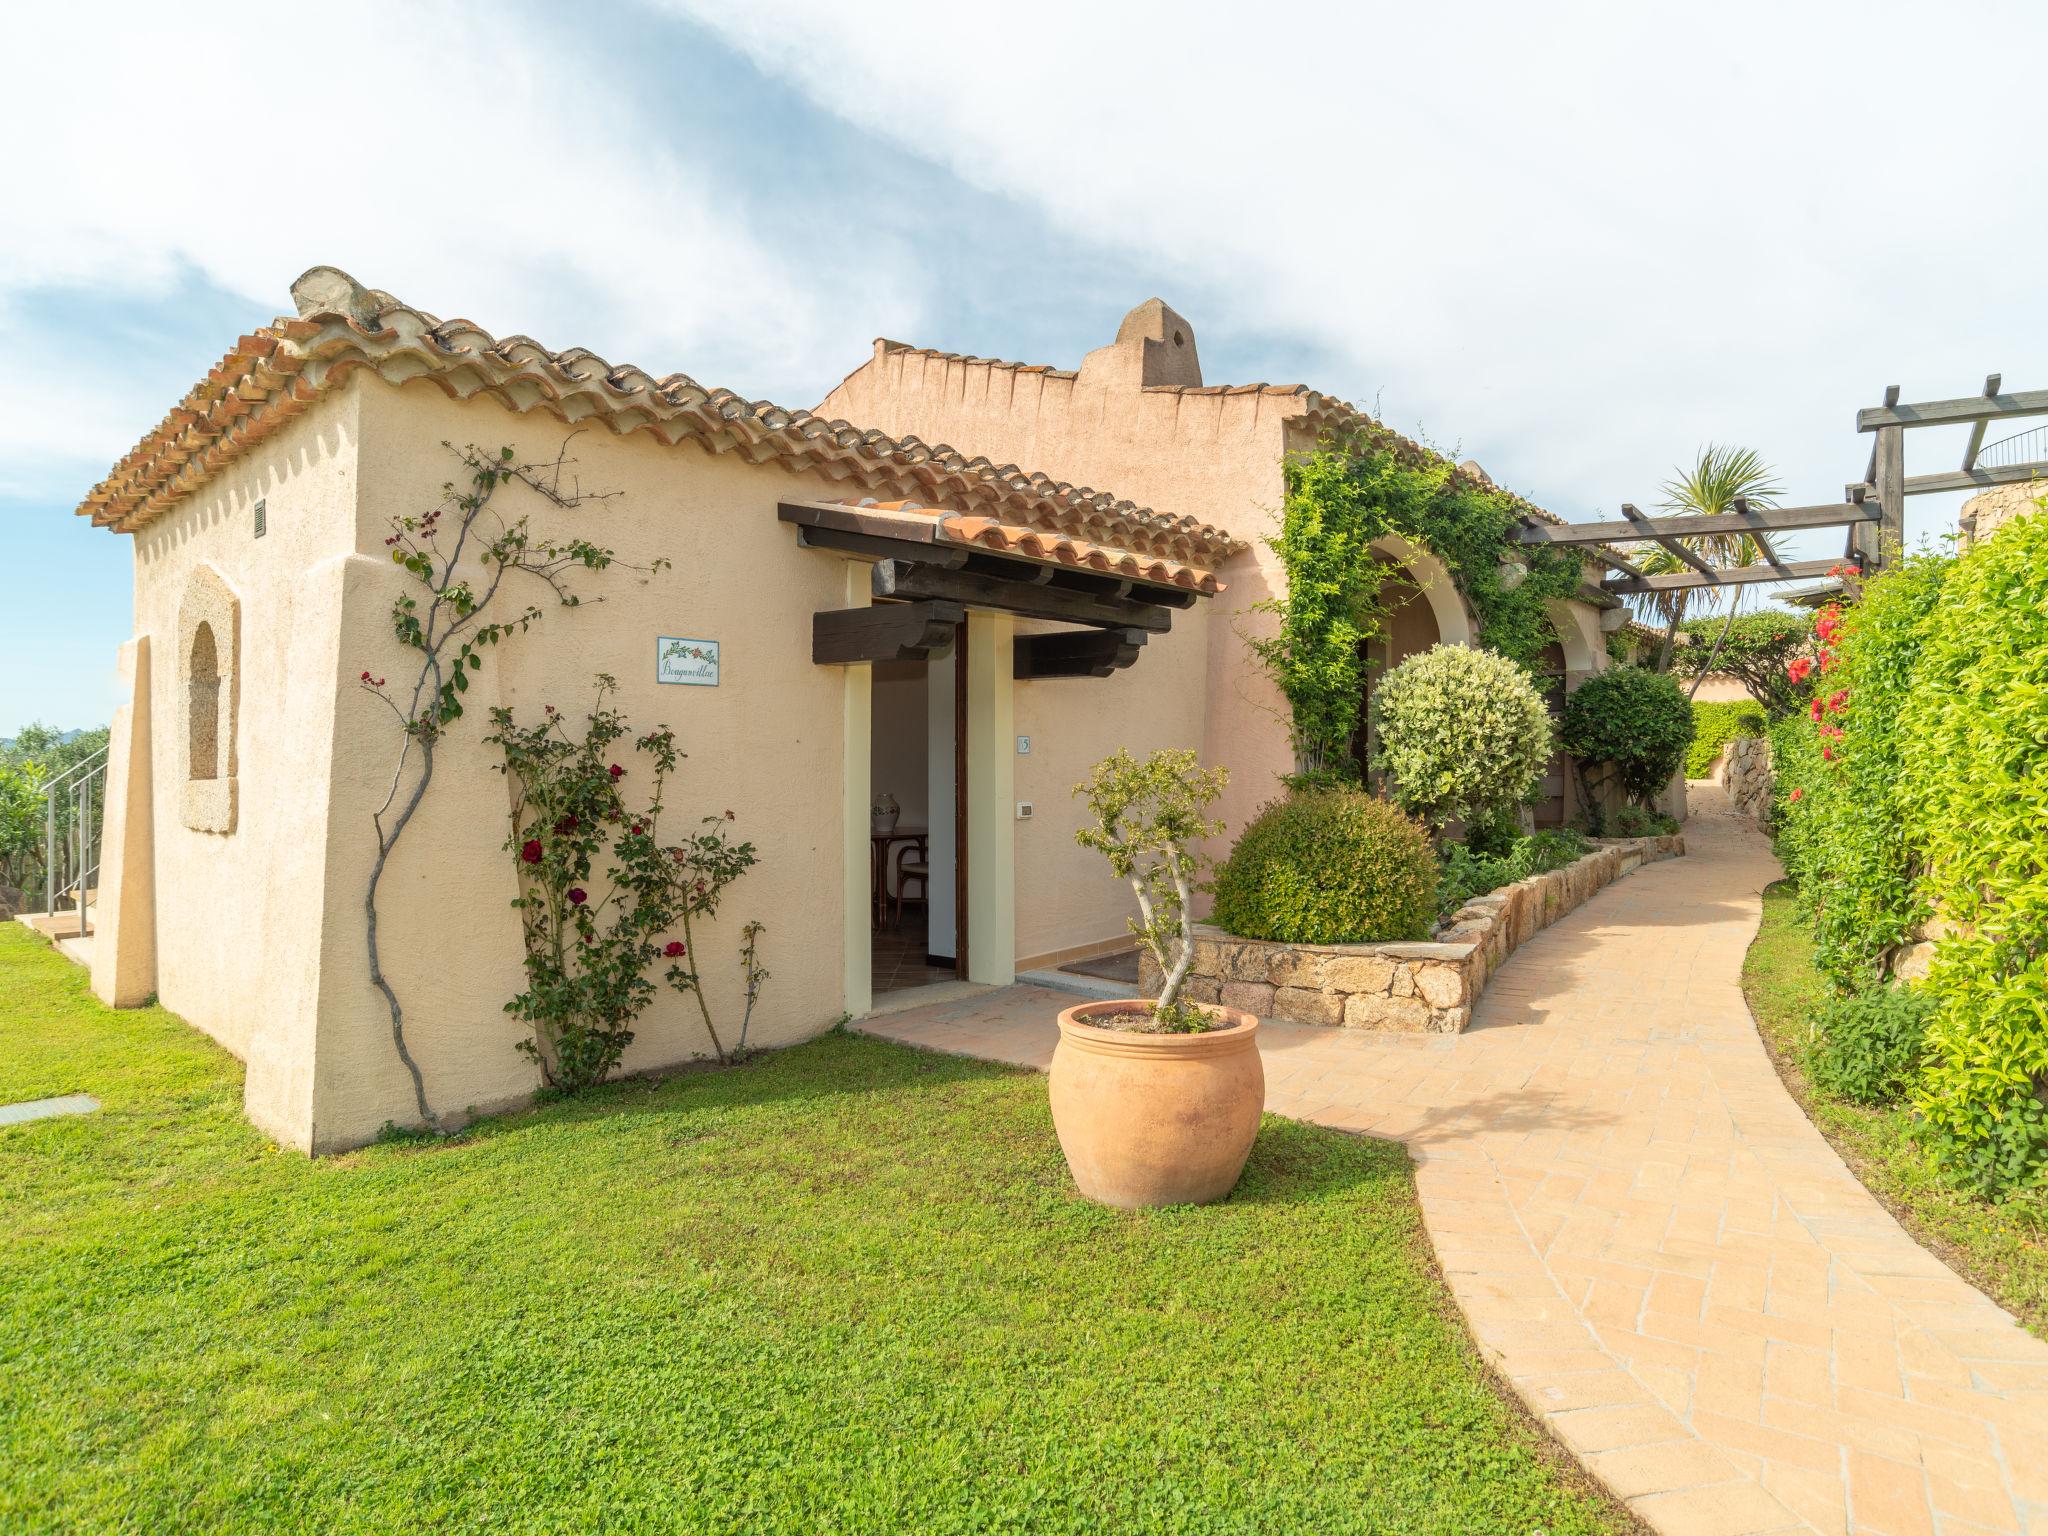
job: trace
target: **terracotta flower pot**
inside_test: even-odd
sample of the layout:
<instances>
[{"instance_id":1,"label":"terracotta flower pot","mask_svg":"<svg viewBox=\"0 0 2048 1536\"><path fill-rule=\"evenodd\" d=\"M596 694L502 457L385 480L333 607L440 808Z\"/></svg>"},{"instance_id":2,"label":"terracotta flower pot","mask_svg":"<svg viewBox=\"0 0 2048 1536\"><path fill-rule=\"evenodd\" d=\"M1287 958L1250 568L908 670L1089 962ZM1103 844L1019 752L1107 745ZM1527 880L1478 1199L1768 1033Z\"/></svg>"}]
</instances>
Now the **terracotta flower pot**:
<instances>
[{"instance_id":1,"label":"terracotta flower pot","mask_svg":"<svg viewBox=\"0 0 2048 1536\"><path fill-rule=\"evenodd\" d=\"M1094 1201L1123 1209L1216 1201L1229 1193L1240 1176L1259 1126L1264 1097L1263 1069L1256 1043L1257 1018L1235 1009L1204 1004L1204 1011L1227 1021L1227 1026L1198 1034L1143 1034L1098 1029L1084 1022L1088 1017L1150 1010L1145 1001L1094 1001L1068 1008L1059 1015L1060 1038L1050 1071L1050 1104L1062 1148L1081 1194Z\"/></svg>"}]
</instances>

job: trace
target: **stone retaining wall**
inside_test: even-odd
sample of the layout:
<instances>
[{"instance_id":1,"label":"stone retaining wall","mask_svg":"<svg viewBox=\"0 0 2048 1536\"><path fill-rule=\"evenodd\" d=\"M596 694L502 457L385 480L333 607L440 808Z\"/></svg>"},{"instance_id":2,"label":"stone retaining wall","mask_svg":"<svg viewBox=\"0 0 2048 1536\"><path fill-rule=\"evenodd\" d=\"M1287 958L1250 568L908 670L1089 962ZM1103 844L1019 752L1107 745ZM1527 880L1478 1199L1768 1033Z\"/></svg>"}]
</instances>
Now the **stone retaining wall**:
<instances>
[{"instance_id":1,"label":"stone retaining wall","mask_svg":"<svg viewBox=\"0 0 2048 1536\"><path fill-rule=\"evenodd\" d=\"M1598 850L1560 870L1538 875L1471 900L1446 922L1433 942L1344 945L1302 945L1244 939L1208 925L1197 925L1194 962L1183 994L1189 1001L1217 1003L1288 1022L1384 1031L1455 1033L1468 1026L1473 1005L1501 962L1532 935L1580 905L1607 884L1643 864L1684 853L1683 837L1601 840ZM1141 964L1141 995L1156 996L1161 975L1147 954Z\"/></svg>"},{"instance_id":2,"label":"stone retaining wall","mask_svg":"<svg viewBox=\"0 0 2048 1536\"><path fill-rule=\"evenodd\" d=\"M1738 737L1731 740L1724 749L1716 776L1727 793L1734 810L1762 825L1767 818L1771 804L1773 781L1771 750L1768 739L1759 737Z\"/></svg>"}]
</instances>

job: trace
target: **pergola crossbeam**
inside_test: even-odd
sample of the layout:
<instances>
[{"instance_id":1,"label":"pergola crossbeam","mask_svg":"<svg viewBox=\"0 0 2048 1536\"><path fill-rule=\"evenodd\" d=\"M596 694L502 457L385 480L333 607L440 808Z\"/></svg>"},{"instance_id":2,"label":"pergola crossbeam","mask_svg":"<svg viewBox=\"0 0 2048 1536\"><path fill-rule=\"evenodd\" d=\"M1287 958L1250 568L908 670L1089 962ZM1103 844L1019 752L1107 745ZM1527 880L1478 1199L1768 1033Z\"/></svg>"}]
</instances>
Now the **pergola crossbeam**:
<instances>
[{"instance_id":1,"label":"pergola crossbeam","mask_svg":"<svg viewBox=\"0 0 2048 1536\"><path fill-rule=\"evenodd\" d=\"M1823 576L1840 568L1844 562L1839 558L1759 564L1713 570L1706 574L1678 573L1611 580L1603 584L1603 590L1618 596L1729 585L1742 585Z\"/></svg>"},{"instance_id":2,"label":"pergola crossbeam","mask_svg":"<svg viewBox=\"0 0 2048 1536\"><path fill-rule=\"evenodd\" d=\"M1878 519L1876 507L1847 502L1794 507L1754 508L1740 503L1737 512L1661 517L1638 516L1628 521L1562 525L1525 524L1513 532L1514 541L1526 545L1584 545L1740 533L1762 533L1848 525Z\"/></svg>"},{"instance_id":3,"label":"pergola crossbeam","mask_svg":"<svg viewBox=\"0 0 2048 1536\"><path fill-rule=\"evenodd\" d=\"M1647 533L1639 536L1652 538L1668 553L1709 579L1708 584L1713 584L1716 568L1685 546L1678 538L1662 533ZM1649 518L1630 503L1623 503L1621 510L1631 524L1643 529L1652 526L1655 520Z\"/></svg>"},{"instance_id":4,"label":"pergola crossbeam","mask_svg":"<svg viewBox=\"0 0 2048 1536\"><path fill-rule=\"evenodd\" d=\"M2048 391L1989 392L1970 397L1900 404L1887 391L1888 399L1884 406L1859 410L1856 429L1865 433L1889 427L1913 428L1964 424L2008 418L2048 415Z\"/></svg>"},{"instance_id":5,"label":"pergola crossbeam","mask_svg":"<svg viewBox=\"0 0 2048 1536\"><path fill-rule=\"evenodd\" d=\"M1937 472L1905 477L1902 493L1908 496L1965 491L2048 478L2048 460L2036 460L2012 465L1974 466L1966 470ZM1865 483L1846 487L1851 494L1870 494L1873 488Z\"/></svg>"}]
</instances>

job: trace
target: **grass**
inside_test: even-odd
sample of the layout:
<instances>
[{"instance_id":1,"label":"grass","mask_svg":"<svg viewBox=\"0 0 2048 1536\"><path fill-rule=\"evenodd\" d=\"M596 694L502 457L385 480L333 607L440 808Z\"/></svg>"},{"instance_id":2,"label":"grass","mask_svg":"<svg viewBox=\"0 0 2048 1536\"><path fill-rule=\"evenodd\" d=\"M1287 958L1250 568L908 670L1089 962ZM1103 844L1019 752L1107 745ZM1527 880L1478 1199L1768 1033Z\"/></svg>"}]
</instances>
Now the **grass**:
<instances>
[{"instance_id":1,"label":"grass","mask_svg":"<svg viewBox=\"0 0 2048 1536\"><path fill-rule=\"evenodd\" d=\"M1799 1064L1810 1026L1826 994L1826 982L1812 964L1812 943L1793 887L1781 881L1764 891L1762 925L1743 966L1743 988L1765 1041L1790 1091L1864 1184L1918 1240L2038 1333L2048 1337L2048 1218L2038 1206L2019 1203L1989 1204L1951 1185L1916 1138L1914 1118L1908 1105L1865 1107L1822 1093Z\"/></svg>"},{"instance_id":2,"label":"grass","mask_svg":"<svg viewBox=\"0 0 2048 1536\"><path fill-rule=\"evenodd\" d=\"M839 1034L735 1068L618 1084L587 1099L486 1122L450 1144L387 1144L318 1163L278 1150L240 1118L240 1066L169 1013L101 1009L74 968L14 927L0 932L0 1102L81 1089L101 1096L103 1112L0 1131L0 1530L69 1532L1032 1531L1600 1532L1630 1527L1569 1462L1495 1393L1435 1277L1401 1148L1268 1119L1239 1193L1217 1207L1121 1215L1071 1194L1038 1077Z\"/></svg>"}]
</instances>

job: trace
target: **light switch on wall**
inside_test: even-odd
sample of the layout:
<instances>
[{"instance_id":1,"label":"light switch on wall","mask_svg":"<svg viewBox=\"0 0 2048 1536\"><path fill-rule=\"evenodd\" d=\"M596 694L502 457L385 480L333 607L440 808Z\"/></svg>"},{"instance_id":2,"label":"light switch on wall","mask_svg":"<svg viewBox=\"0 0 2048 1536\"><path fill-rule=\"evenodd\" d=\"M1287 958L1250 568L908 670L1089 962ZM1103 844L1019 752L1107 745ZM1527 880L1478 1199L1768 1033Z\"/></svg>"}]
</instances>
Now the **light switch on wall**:
<instances>
[{"instance_id":1,"label":"light switch on wall","mask_svg":"<svg viewBox=\"0 0 2048 1536\"><path fill-rule=\"evenodd\" d=\"M1031 738L1027 736L1017 736L1016 741L1016 750L1018 755L1029 755L1031 751Z\"/></svg>"},{"instance_id":2,"label":"light switch on wall","mask_svg":"<svg viewBox=\"0 0 2048 1536\"><path fill-rule=\"evenodd\" d=\"M1032 819L1034 815L1034 807L1032 802L1023 801L1017 803L1016 814L1018 820Z\"/></svg>"}]
</instances>

